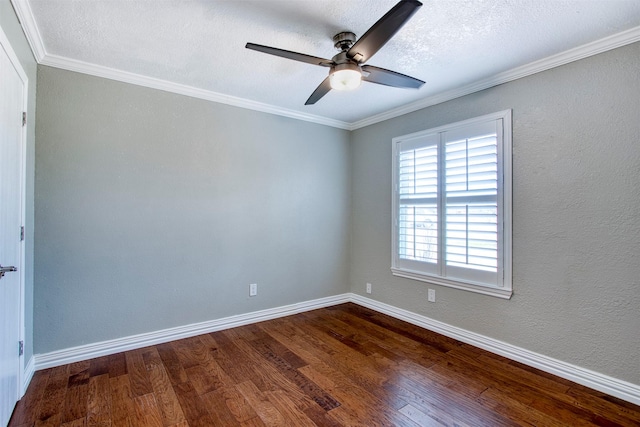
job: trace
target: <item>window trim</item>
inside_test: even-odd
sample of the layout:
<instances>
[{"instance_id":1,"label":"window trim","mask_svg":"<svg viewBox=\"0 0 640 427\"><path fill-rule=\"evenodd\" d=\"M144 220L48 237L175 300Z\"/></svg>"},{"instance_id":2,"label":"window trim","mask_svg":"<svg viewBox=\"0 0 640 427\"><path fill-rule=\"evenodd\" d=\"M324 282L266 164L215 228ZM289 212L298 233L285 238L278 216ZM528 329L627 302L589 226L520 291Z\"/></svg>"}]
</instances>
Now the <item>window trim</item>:
<instances>
[{"instance_id":1,"label":"window trim","mask_svg":"<svg viewBox=\"0 0 640 427\"><path fill-rule=\"evenodd\" d=\"M392 234L392 254L391 273L396 276L506 299L510 299L513 293L512 284L512 109L489 114L393 138L392 143L392 216L391 226ZM498 178L498 204L502 203L502 258L498 260L503 275L502 286L494 286L469 280L453 279L399 266L398 233L399 193L398 188L398 172L397 147L401 142L451 130L462 127L483 122L496 121L502 119L502 140L498 152L499 171L503 173Z\"/></svg>"}]
</instances>

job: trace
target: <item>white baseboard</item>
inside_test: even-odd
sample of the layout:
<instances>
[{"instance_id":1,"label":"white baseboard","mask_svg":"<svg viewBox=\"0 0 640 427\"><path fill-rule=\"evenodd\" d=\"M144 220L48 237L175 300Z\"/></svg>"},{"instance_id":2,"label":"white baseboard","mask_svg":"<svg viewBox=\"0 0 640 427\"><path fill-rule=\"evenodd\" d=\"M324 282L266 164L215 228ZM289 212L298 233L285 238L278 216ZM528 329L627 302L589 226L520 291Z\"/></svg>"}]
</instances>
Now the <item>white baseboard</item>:
<instances>
[{"instance_id":1,"label":"white baseboard","mask_svg":"<svg viewBox=\"0 0 640 427\"><path fill-rule=\"evenodd\" d=\"M163 343L212 332L273 319L325 307L348 302L351 294L343 294L294 304L203 322L115 339L36 355L35 360L35 369L39 370L126 351Z\"/></svg>"},{"instance_id":2,"label":"white baseboard","mask_svg":"<svg viewBox=\"0 0 640 427\"><path fill-rule=\"evenodd\" d=\"M23 371L21 378L21 386L20 397L24 396L32 378L36 370L35 359L34 355L29 359Z\"/></svg>"},{"instance_id":3,"label":"white baseboard","mask_svg":"<svg viewBox=\"0 0 640 427\"><path fill-rule=\"evenodd\" d=\"M30 359L25 370L24 378L30 380L34 371L157 344L254 323L348 302L352 302L390 316L475 346L536 368L635 404L640 406L640 386L586 369L463 329L353 293L338 295L209 321L137 335L36 355ZM24 387L28 385L26 380Z\"/></svg>"},{"instance_id":4,"label":"white baseboard","mask_svg":"<svg viewBox=\"0 0 640 427\"><path fill-rule=\"evenodd\" d=\"M402 309L352 293L349 301L376 311L472 345L566 379L635 404L640 406L640 386L574 365L543 355L491 338L472 332Z\"/></svg>"}]
</instances>

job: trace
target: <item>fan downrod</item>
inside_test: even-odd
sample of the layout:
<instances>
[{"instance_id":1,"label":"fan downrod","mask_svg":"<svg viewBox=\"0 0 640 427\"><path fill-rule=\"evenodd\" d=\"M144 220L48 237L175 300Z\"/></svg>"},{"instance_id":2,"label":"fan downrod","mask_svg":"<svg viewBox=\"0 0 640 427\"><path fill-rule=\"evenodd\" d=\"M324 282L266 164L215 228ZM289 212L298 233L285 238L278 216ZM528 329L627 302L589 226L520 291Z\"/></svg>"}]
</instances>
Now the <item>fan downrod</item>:
<instances>
[{"instance_id":1,"label":"fan downrod","mask_svg":"<svg viewBox=\"0 0 640 427\"><path fill-rule=\"evenodd\" d=\"M352 32L345 31L347 32L341 32L333 36L334 47L341 51L346 51L350 49L350 48L356 40L356 35Z\"/></svg>"}]
</instances>

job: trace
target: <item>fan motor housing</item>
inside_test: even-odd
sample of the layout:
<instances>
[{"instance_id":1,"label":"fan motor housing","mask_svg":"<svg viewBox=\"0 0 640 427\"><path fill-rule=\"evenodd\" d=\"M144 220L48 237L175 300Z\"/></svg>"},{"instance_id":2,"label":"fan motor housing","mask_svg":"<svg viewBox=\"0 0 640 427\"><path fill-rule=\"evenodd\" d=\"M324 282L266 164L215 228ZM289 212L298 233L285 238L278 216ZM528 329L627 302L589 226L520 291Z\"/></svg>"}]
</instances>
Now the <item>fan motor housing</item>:
<instances>
[{"instance_id":1,"label":"fan motor housing","mask_svg":"<svg viewBox=\"0 0 640 427\"><path fill-rule=\"evenodd\" d=\"M346 31L337 34L333 37L334 47L339 50L344 51L348 50L353 44L356 40L356 35L352 32Z\"/></svg>"},{"instance_id":2,"label":"fan motor housing","mask_svg":"<svg viewBox=\"0 0 640 427\"><path fill-rule=\"evenodd\" d=\"M332 74L338 71L343 70L353 70L362 73L362 72L358 64L352 61L348 61L350 62L341 63L334 65L336 66L331 67L330 74Z\"/></svg>"},{"instance_id":3,"label":"fan motor housing","mask_svg":"<svg viewBox=\"0 0 640 427\"><path fill-rule=\"evenodd\" d=\"M359 65L358 62L348 57L346 51L342 51L334 56L331 60L336 64L333 68L343 65L348 65L342 69L346 68L359 69Z\"/></svg>"}]
</instances>

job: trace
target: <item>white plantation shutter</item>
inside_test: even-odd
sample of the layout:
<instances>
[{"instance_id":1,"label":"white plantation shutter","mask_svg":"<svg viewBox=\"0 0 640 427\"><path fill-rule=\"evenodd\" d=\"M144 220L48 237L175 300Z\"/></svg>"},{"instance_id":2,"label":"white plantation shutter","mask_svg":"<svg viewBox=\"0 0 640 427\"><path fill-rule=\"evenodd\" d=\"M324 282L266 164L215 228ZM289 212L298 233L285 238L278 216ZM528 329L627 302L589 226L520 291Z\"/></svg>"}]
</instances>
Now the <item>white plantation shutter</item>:
<instances>
[{"instance_id":1,"label":"white plantation shutter","mask_svg":"<svg viewBox=\"0 0 640 427\"><path fill-rule=\"evenodd\" d=\"M414 149L409 149L400 153L399 164L399 191L400 195L399 228L399 250L401 258L433 263L438 261L438 218L437 207L438 185L438 149L436 144Z\"/></svg>"},{"instance_id":2,"label":"white plantation shutter","mask_svg":"<svg viewBox=\"0 0 640 427\"><path fill-rule=\"evenodd\" d=\"M393 274L476 291L478 287L500 289L498 296L511 296L511 284L509 279L505 280L505 266L510 276L510 224L505 224L505 219L510 220L510 214L505 215L505 204L510 211L510 136L507 140L508 146L505 151L505 126L510 130L510 111L508 111L394 139L394 251L392 267ZM507 191L505 192L505 172L508 177Z\"/></svg>"}]
</instances>

